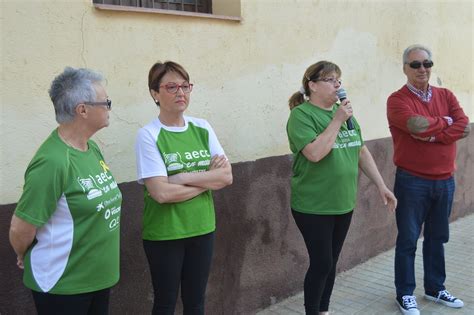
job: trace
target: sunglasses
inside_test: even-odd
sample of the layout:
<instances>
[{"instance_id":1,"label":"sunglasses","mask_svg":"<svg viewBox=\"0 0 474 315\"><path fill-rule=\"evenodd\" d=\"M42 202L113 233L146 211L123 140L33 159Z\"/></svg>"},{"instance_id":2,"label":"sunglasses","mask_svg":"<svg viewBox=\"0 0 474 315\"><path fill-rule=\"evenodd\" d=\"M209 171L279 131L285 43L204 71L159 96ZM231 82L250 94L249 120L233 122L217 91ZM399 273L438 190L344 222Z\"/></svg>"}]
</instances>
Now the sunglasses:
<instances>
[{"instance_id":1,"label":"sunglasses","mask_svg":"<svg viewBox=\"0 0 474 315\"><path fill-rule=\"evenodd\" d=\"M406 64L408 64L410 68L414 69L418 69L423 65L424 68L429 68L433 67L434 64L433 61L429 60L426 60L422 62L418 61L413 61L409 63Z\"/></svg>"},{"instance_id":2,"label":"sunglasses","mask_svg":"<svg viewBox=\"0 0 474 315\"><path fill-rule=\"evenodd\" d=\"M108 110L110 110L112 105L112 101L110 99L106 99L106 101L102 102L82 102L86 105L98 106L103 105L101 106L106 106Z\"/></svg>"}]
</instances>

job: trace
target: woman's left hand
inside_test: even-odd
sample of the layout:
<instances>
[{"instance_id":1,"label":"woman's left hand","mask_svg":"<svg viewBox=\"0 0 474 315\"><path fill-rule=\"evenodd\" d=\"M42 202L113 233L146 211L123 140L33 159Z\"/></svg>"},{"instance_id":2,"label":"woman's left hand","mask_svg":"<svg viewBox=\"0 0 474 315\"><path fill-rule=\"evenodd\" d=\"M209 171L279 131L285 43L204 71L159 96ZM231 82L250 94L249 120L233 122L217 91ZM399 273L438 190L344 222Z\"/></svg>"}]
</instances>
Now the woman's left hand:
<instances>
[{"instance_id":1,"label":"woman's left hand","mask_svg":"<svg viewBox=\"0 0 474 315\"><path fill-rule=\"evenodd\" d=\"M395 212L395 211L397 204L397 200L393 193L385 186L383 188L379 189L379 192L384 203L384 205L386 205L391 212Z\"/></svg>"},{"instance_id":2,"label":"woman's left hand","mask_svg":"<svg viewBox=\"0 0 474 315\"><path fill-rule=\"evenodd\" d=\"M24 258L19 256L17 256L17 264L18 268L23 269L24 269Z\"/></svg>"},{"instance_id":3,"label":"woman's left hand","mask_svg":"<svg viewBox=\"0 0 474 315\"><path fill-rule=\"evenodd\" d=\"M214 155L211 160L209 170L217 169L220 168L224 167L229 163L225 155Z\"/></svg>"}]
</instances>

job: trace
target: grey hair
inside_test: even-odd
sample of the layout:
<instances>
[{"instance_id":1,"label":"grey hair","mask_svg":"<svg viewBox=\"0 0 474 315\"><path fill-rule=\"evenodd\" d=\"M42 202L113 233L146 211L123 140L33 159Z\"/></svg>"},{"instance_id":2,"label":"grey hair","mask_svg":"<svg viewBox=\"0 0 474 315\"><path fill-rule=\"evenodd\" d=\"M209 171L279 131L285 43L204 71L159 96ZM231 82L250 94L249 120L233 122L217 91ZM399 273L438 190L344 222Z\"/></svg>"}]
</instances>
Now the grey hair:
<instances>
[{"instance_id":1,"label":"grey hair","mask_svg":"<svg viewBox=\"0 0 474 315\"><path fill-rule=\"evenodd\" d=\"M430 49L425 46L419 44L415 44L406 48L404 52L403 53L403 64L409 63L408 62L408 56L412 51L421 50L425 51L428 54L429 60L432 60L432 53Z\"/></svg>"},{"instance_id":2,"label":"grey hair","mask_svg":"<svg viewBox=\"0 0 474 315\"><path fill-rule=\"evenodd\" d=\"M94 84L100 83L104 79L102 75L92 70L83 68L75 69L67 66L62 73L55 77L51 84L49 91L49 94L54 106L56 116L56 120L59 124L69 122L73 120L75 116L75 109L77 105L83 102L94 102L96 99L96 92Z\"/></svg>"}]
</instances>

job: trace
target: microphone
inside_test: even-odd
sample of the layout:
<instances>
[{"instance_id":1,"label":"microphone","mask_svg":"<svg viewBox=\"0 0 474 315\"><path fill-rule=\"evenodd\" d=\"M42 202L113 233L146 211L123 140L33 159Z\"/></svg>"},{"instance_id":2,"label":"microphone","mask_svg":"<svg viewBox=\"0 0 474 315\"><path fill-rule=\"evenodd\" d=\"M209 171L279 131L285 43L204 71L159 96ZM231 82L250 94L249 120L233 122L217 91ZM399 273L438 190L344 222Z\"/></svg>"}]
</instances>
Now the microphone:
<instances>
[{"instance_id":1,"label":"microphone","mask_svg":"<svg viewBox=\"0 0 474 315\"><path fill-rule=\"evenodd\" d=\"M345 100L347 98L347 94L344 88L343 89L342 87L337 90L337 95L339 99L341 102ZM351 117L348 118L346 122L348 131L349 130L353 130L354 128L354 126Z\"/></svg>"}]
</instances>

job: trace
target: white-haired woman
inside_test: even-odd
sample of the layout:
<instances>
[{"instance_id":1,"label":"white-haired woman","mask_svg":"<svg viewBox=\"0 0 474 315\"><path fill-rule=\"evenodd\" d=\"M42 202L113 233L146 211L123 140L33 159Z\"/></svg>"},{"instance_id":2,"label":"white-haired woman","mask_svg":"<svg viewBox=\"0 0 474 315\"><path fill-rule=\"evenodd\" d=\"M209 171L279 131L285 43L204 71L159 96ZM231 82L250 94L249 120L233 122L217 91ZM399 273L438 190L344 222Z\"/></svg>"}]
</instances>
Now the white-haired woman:
<instances>
[{"instance_id":1,"label":"white-haired woman","mask_svg":"<svg viewBox=\"0 0 474 315\"><path fill-rule=\"evenodd\" d=\"M49 92L59 125L42 144L26 169L23 192L13 215L10 230L10 242L17 255L17 265L24 270L24 285L31 289L38 314L108 314L109 289L119 281L119 232L122 195L96 143L90 139L97 131L109 125L109 114L111 103L102 84L103 76L88 69L75 69L68 67L54 79Z\"/></svg>"}]
</instances>

